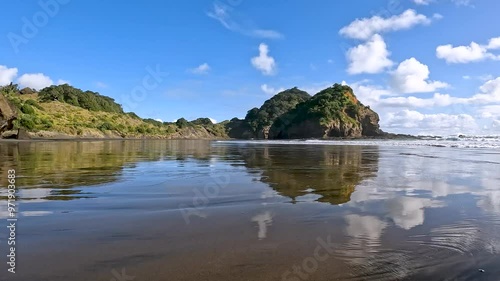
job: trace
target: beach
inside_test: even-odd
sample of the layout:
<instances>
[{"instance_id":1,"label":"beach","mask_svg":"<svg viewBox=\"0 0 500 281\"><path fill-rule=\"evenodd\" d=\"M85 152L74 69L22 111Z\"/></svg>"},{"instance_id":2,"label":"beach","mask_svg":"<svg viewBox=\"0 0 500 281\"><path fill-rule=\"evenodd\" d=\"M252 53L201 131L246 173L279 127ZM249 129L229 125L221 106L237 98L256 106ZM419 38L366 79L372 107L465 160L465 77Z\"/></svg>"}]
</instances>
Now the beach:
<instances>
[{"instance_id":1,"label":"beach","mask_svg":"<svg viewBox=\"0 0 500 281\"><path fill-rule=\"evenodd\" d=\"M12 280L96 280L358 280L498 280L500 257L500 155L497 138L479 140L432 139L399 141L377 140L343 141L253 141L125 140L15 142L0 142L1 172L0 217L7 226L8 171L14 169L17 183L16 274L9 275L4 261L0 274ZM2 225L0 233L2 256L6 262L8 229Z\"/></svg>"}]
</instances>

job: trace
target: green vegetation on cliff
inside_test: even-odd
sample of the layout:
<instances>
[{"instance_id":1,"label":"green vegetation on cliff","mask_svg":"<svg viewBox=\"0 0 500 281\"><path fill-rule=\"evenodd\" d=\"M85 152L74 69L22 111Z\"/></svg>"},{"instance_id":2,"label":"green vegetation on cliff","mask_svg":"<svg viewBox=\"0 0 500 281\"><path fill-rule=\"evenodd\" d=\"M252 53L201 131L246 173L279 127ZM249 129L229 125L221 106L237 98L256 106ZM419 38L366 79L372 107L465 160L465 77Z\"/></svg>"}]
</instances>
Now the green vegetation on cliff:
<instances>
[{"instance_id":1,"label":"green vegetation on cliff","mask_svg":"<svg viewBox=\"0 0 500 281\"><path fill-rule=\"evenodd\" d=\"M318 138L343 137L354 138L368 136L382 136L386 134L379 129L379 115L358 101L352 89L346 85L336 84L323 90L311 97L307 92L294 88L281 92L268 100L259 108L250 109L243 120L236 118L216 124L208 118L200 118L191 121L181 118L174 122L163 122L152 119L142 119L133 112L125 113L120 105L111 98L92 91L83 91L67 84L47 87L38 92L28 88L19 90L16 84L0 87L0 93L8 99L10 105L0 104L0 118L2 130L24 128L36 137L48 138L53 137L86 137L91 138L100 137L123 138L212 138L265 139ZM2 108L17 112L17 116L8 120L1 115Z\"/></svg>"},{"instance_id":2,"label":"green vegetation on cliff","mask_svg":"<svg viewBox=\"0 0 500 281\"><path fill-rule=\"evenodd\" d=\"M260 109L255 108L249 111L246 118L242 120L233 119L230 123L233 134L228 134L233 138L242 138L277 139L302 138L354 137L371 136L378 136L383 134L378 125L379 118L377 114L360 103L349 86L334 84L333 86L323 90L311 97L307 93L295 88L279 94L264 103ZM274 112L270 116L268 112Z\"/></svg>"},{"instance_id":3,"label":"green vegetation on cliff","mask_svg":"<svg viewBox=\"0 0 500 281\"><path fill-rule=\"evenodd\" d=\"M311 96L306 92L295 88L293 88L279 93L267 101L259 108L254 108L249 110L245 118L238 126L243 126L250 130L249 135L253 138L267 138L269 129L274 122L284 114L293 109L299 104L311 98ZM233 127L238 120L232 119Z\"/></svg>"},{"instance_id":4,"label":"green vegetation on cliff","mask_svg":"<svg viewBox=\"0 0 500 281\"><path fill-rule=\"evenodd\" d=\"M39 100L42 102L46 102L57 101L66 103L92 111L100 111L118 113L123 113L122 107L111 98L106 96L103 96L96 92L88 91L83 92L82 90L73 87L67 84L62 85L55 85L42 89L38 94Z\"/></svg>"},{"instance_id":5,"label":"green vegetation on cliff","mask_svg":"<svg viewBox=\"0 0 500 281\"><path fill-rule=\"evenodd\" d=\"M17 120L13 121L14 129L23 128L36 137L48 138L55 137L77 137L100 138L104 137L117 138L140 138L144 137L155 138L226 138L224 124L191 123L182 118L186 122L181 125L174 123L162 122L151 119L142 119L133 112L124 113L122 107L111 98L89 91L83 91L68 85L51 86L43 89L39 92L27 88L19 90L16 84L0 87L0 94L4 95L17 112Z\"/></svg>"}]
</instances>

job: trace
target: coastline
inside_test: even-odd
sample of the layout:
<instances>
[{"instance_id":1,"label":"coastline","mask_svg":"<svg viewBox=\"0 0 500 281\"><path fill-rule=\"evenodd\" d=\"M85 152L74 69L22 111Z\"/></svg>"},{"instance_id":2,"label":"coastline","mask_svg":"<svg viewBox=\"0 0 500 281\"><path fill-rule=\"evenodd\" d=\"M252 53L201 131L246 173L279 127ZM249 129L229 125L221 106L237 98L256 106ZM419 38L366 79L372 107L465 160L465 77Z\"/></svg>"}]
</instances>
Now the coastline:
<instances>
[{"instance_id":1,"label":"coastline","mask_svg":"<svg viewBox=\"0 0 500 281\"><path fill-rule=\"evenodd\" d=\"M172 136L146 135L134 137L126 136L127 137L122 137L114 132L106 133L102 135L81 136L75 135L70 135L59 132L49 131L30 132L22 131L23 138L17 138L18 132L10 130L0 136L0 141L84 141L107 140L233 140L237 141L246 140L254 141L291 140L343 140L395 140L410 140L421 139L421 137L412 135L387 133L377 136L345 137L313 138L276 139L249 139L225 137L194 137L190 134L184 137L176 133Z\"/></svg>"}]
</instances>

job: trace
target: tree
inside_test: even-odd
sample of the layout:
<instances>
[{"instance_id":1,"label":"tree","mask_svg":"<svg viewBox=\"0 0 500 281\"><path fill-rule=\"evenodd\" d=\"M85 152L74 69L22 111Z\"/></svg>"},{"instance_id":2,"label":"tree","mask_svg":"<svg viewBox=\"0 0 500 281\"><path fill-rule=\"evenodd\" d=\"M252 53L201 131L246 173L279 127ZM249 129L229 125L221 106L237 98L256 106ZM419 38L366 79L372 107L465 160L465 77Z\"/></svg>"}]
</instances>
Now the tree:
<instances>
[{"instance_id":1,"label":"tree","mask_svg":"<svg viewBox=\"0 0 500 281\"><path fill-rule=\"evenodd\" d=\"M190 124L185 118L181 118L176 121L176 125L180 128L185 128L189 126Z\"/></svg>"}]
</instances>

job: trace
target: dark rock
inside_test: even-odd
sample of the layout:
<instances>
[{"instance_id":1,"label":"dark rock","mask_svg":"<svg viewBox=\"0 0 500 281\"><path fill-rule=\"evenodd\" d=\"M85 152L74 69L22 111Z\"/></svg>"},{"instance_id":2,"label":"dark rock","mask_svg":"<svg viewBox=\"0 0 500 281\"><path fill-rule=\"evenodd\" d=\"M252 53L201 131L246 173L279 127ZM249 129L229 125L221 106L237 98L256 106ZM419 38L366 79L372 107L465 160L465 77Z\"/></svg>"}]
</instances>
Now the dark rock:
<instances>
[{"instance_id":1,"label":"dark rock","mask_svg":"<svg viewBox=\"0 0 500 281\"><path fill-rule=\"evenodd\" d=\"M10 103L4 95L0 94L0 136L4 131L11 130L13 127L13 121L17 119L17 111L15 107Z\"/></svg>"},{"instance_id":2,"label":"dark rock","mask_svg":"<svg viewBox=\"0 0 500 281\"><path fill-rule=\"evenodd\" d=\"M31 137L26 130L22 129L18 129L18 133L17 134L16 139L21 140L27 140L31 139Z\"/></svg>"}]
</instances>

